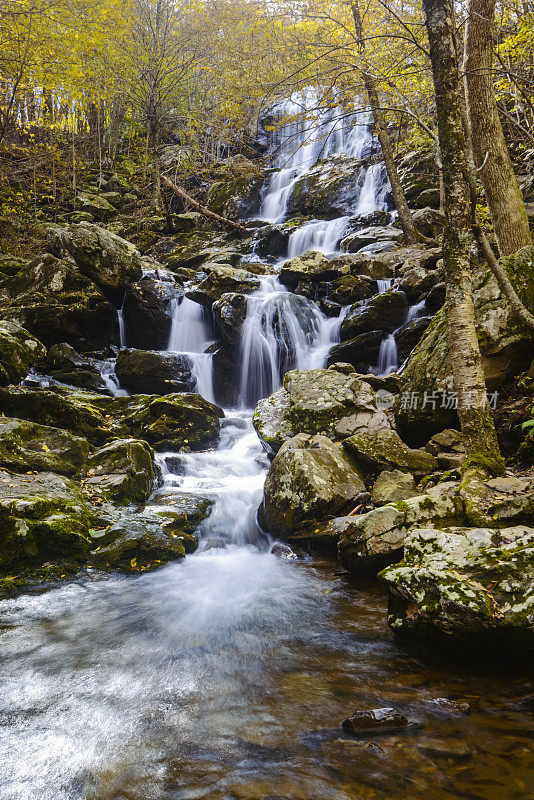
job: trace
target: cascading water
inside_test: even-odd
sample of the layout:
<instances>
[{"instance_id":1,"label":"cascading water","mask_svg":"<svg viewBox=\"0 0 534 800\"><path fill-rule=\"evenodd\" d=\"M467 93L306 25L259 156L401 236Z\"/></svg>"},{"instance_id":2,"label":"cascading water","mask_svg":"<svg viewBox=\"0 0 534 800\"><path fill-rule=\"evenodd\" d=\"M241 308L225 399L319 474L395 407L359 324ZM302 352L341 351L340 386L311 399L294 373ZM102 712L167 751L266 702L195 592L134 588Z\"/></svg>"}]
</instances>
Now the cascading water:
<instances>
[{"instance_id":1,"label":"cascading water","mask_svg":"<svg viewBox=\"0 0 534 800\"><path fill-rule=\"evenodd\" d=\"M314 250L329 254L334 253L340 240L343 236L348 228L350 217L343 216L330 221L316 220L307 223L291 234L288 243L288 258L292 258L300 255L310 250Z\"/></svg>"},{"instance_id":2,"label":"cascading water","mask_svg":"<svg viewBox=\"0 0 534 800\"><path fill-rule=\"evenodd\" d=\"M173 315L168 347L169 352L185 354L191 358L193 365L192 372L196 379L196 391L209 401L215 401L214 395L212 371L212 355L205 352L213 342L212 332L205 309L199 304L185 297L180 302L174 301Z\"/></svg>"}]
</instances>

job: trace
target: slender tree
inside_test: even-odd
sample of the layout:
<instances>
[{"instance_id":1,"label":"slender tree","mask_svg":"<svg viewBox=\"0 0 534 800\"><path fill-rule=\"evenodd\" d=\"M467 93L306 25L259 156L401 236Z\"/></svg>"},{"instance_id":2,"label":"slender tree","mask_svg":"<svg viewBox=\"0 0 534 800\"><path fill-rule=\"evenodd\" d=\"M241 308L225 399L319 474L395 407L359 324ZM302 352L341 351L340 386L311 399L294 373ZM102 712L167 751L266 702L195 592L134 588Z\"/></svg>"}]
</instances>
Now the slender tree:
<instances>
[{"instance_id":1,"label":"slender tree","mask_svg":"<svg viewBox=\"0 0 534 800\"><path fill-rule=\"evenodd\" d=\"M473 151L476 165L481 177L501 255L508 255L532 243L527 216L523 200L511 162L498 113L493 84L494 19L496 0L469 0L465 40L464 65L467 89L467 105Z\"/></svg>"},{"instance_id":2,"label":"slender tree","mask_svg":"<svg viewBox=\"0 0 534 800\"><path fill-rule=\"evenodd\" d=\"M445 189L445 212L447 221L443 241L443 253L447 287L446 313L454 383L458 398L458 414L468 450L467 465L474 465L495 473L502 472L503 464L487 399L484 376L475 325L475 317L470 270L470 251L472 247L472 211L465 140L461 116L462 88L455 37L453 0L423 0L426 24L429 38Z\"/></svg>"}]
</instances>

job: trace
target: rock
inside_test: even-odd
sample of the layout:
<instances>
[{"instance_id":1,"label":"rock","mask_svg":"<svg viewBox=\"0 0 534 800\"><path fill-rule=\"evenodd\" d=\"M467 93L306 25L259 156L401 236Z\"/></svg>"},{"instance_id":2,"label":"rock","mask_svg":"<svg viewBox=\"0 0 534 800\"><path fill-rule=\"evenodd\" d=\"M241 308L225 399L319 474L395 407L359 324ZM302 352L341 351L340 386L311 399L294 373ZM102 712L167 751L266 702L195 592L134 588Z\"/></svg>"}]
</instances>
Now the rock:
<instances>
[{"instance_id":1,"label":"rock","mask_svg":"<svg viewBox=\"0 0 534 800\"><path fill-rule=\"evenodd\" d=\"M247 299L245 295L233 293L223 294L220 300L213 303L212 310L214 318L225 340L229 343L235 345L240 345L241 329L246 317L247 309Z\"/></svg>"},{"instance_id":2,"label":"rock","mask_svg":"<svg viewBox=\"0 0 534 800\"><path fill-rule=\"evenodd\" d=\"M76 263L80 271L99 286L106 294L118 304L122 303L125 288L128 283L138 280L142 275L141 256L135 245L97 225L81 224L61 228L57 227L49 230L49 243L54 256L69 253Z\"/></svg>"},{"instance_id":3,"label":"rock","mask_svg":"<svg viewBox=\"0 0 534 800\"><path fill-rule=\"evenodd\" d=\"M446 283L438 283L429 292L425 299L425 303L427 310L434 313L437 311L444 305L446 298Z\"/></svg>"},{"instance_id":4,"label":"rock","mask_svg":"<svg viewBox=\"0 0 534 800\"><path fill-rule=\"evenodd\" d=\"M291 230L283 226L269 226L265 232L262 231L258 239L256 247L256 253L261 257L270 257L281 258L287 255L288 244Z\"/></svg>"},{"instance_id":5,"label":"rock","mask_svg":"<svg viewBox=\"0 0 534 800\"><path fill-rule=\"evenodd\" d=\"M90 280L81 274L72 259L58 259L50 254L44 254L33 260L26 269L4 283L2 287L4 314L23 325L48 346L65 342L79 349L91 349L118 343L118 326L116 309Z\"/></svg>"},{"instance_id":6,"label":"rock","mask_svg":"<svg viewBox=\"0 0 534 800\"><path fill-rule=\"evenodd\" d=\"M46 424L54 423L64 429L85 436L91 443L100 445L114 438L139 438L149 442L156 450L167 450L175 452L185 447L192 450L200 450L215 444L219 436L220 420L224 412L218 407L196 394L173 394L160 398L148 395L136 395L129 397L109 397L79 391L63 390L58 387L55 391L22 389L0 389L0 413Z\"/></svg>"},{"instance_id":7,"label":"rock","mask_svg":"<svg viewBox=\"0 0 534 800\"><path fill-rule=\"evenodd\" d=\"M417 749L421 752L433 758L444 759L463 760L469 757L472 752L471 748L465 743L458 741L452 741L448 739L443 739L431 738L417 744Z\"/></svg>"},{"instance_id":8,"label":"rock","mask_svg":"<svg viewBox=\"0 0 534 800\"><path fill-rule=\"evenodd\" d=\"M343 306L350 305L362 300L368 299L377 293L377 282L374 280L365 276L358 276L348 275L335 279L328 287L328 300Z\"/></svg>"},{"instance_id":9,"label":"rock","mask_svg":"<svg viewBox=\"0 0 534 800\"><path fill-rule=\"evenodd\" d=\"M86 439L59 429L13 418L0 417L0 466L19 472L38 471L52 472L70 476L78 475L84 468L89 452L89 445Z\"/></svg>"},{"instance_id":10,"label":"rock","mask_svg":"<svg viewBox=\"0 0 534 800\"><path fill-rule=\"evenodd\" d=\"M194 390L196 384L196 380L191 371L193 363L189 355L124 348L119 353L115 366L115 372L121 385L131 393L142 394L169 394L179 392L190 392Z\"/></svg>"},{"instance_id":11,"label":"rock","mask_svg":"<svg viewBox=\"0 0 534 800\"><path fill-rule=\"evenodd\" d=\"M81 356L67 343L56 344L49 348L46 359L39 364L39 368L56 380L74 386L100 392L108 392L107 388L104 382L100 371L93 360Z\"/></svg>"},{"instance_id":12,"label":"rock","mask_svg":"<svg viewBox=\"0 0 534 800\"><path fill-rule=\"evenodd\" d=\"M432 316L421 316L408 321L395 331L395 340L397 344L398 359L401 364L408 358L430 324L432 320Z\"/></svg>"},{"instance_id":13,"label":"rock","mask_svg":"<svg viewBox=\"0 0 534 800\"><path fill-rule=\"evenodd\" d=\"M280 535L287 535L304 523L332 516L350 506L355 496L365 488L359 473L340 445L323 436L309 437L301 434L286 442L281 448L273 461L265 482L263 502L259 512L259 520L262 527Z\"/></svg>"},{"instance_id":14,"label":"rock","mask_svg":"<svg viewBox=\"0 0 534 800\"><path fill-rule=\"evenodd\" d=\"M133 439L116 440L95 451L87 460L87 475L84 481L84 489L91 496L95 496L117 503L132 503L145 501L154 489L156 478L152 449L146 442Z\"/></svg>"},{"instance_id":15,"label":"rock","mask_svg":"<svg viewBox=\"0 0 534 800\"><path fill-rule=\"evenodd\" d=\"M411 302L418 302L424 294L432 290L435 286L439 284L443 277L441 271L436 269L432 270L426 270L425 268L416 266L411 266L407 269L403 268L401 277L398 283L399 289L403 291Z\"/></svg>"},{"instance_id":16,"label":"rock","mask_svg":"<svg viewBox=\"0 0 534 800\"><path fill-rule=\"evenodd\" d=\"M439 188L429 188L424 190L412 201L411 205L415 208L424 208L429 207L433 209L439 209L440 205L440 192Z\"/></svg>"},{"instance_id":17,"label":"rock","mask_svg":"<svg viewBox=\"0 0 534 800\"><path fill-rule=\"evenodd\" d=\"M46 355L46 347L27 331L15 322L0 319L0 386L19 383L27 374L33 365Z\"/></svg>"},{"instance_id":18,"label":"rock","mask_svg":"<svg viewBox=\"0 0 534 800\"><path fill-rule=\"evenodd\" d=\"M319 217L323 219L352 214L359 195L364 182L366 169L361 160L345 154L337 154L320 161L307 171L297 180L289 197L287 211L289 215L299 214Z\"/></svg>"},{"instance_id":19,"label":"rock","mask_svg":"<svg viewBox=\"0 0 534 800\"><path fill-rule=\"evenodd\" d=\"M341 563L354 574L375 573L386 564L390 564L400 560L407 532L411 529L428 523L448 525L464 521L463 501L458 497L458 485L448 482L430 489L424 494L385 505L360 516L340 517L331 523L338 537L338 553Z\"/></svg>"},{"instance_id":20,"label":"rock","mask_svg":"<svg viewBox=\"0 0 534 800\"><path fill-rule=\"evenodd\" d=\"M412 215L413 222L417 230L424 236L432 239L436 239L440 237L444 230L446 222L444 215L434 208L426 207L415 211Z\"/></svg>"},{"instance_id":21,"label":"rock","mask_svg":"<svg viewBox=\"0 0 534 800\"><path fill-rule=\"evenodd\" d=\"M168 494L159 494L151 501L151 505L145 508L145 515L148 511L160 519L162 523L162 530L183 545L186 553L194 552L198 548L199 536L199 530L204 520L209 517L215 502L213 498L182 492L173 492Z\"/></svg>"},{"instance_id":22,"label":"rock","mask_svg":"<svg viewBox=\"0 0 534 800\"><path fill-rule=\"evenodd\" d=\"M10 255L0 255L0 277L5 278L10 278L28 267L29 263L26 259L21 258Z\"/></svg>"},{"instance_id":23,"label":"rock","mask_svg":"<svg viewBox=\"0 0 534 800\"><path fill-rule=\"evenodd\" d=\"M367 366L376 365L382 341L388 336L387 332L383 330L377 330L359 334L351 339L335 345L331 349L327 361L327 365L331 365L337 362L348 362L358 369Z\"/></svg>"},{"instance_id":24,"label":"rock","mask_svg":"<svg viewBox=\"0 0 534 800\"><path fill-rule=\"evenodd\" d=\"M168 344L172 325L172 318L176 305L184 296L184 290L173 282L150 277L145 277L136 283L129 284L126 288L123 304L123 313L126 330L126 340L131 347L158 350L166 349Z\"/></svg>"},{"instance_id":25,"label":"rock","mask_svg":"<svg viewBox=\"0 0 534 800\"><path fill-rule=\"evenodd\" d=\"M210 306L216 301L221 299L224 294L231 293L249 294L256 291L260 288L260 282L257 276L245 270L221 265L204 265L204 269L209 269L209 275L195 288L187 291L187 297L203 305Z\"/></svg>"},{"instance_id":26,"label":"rock","mask_svg":"<svg viewBox=\"0 0 534 800\"><path fill-rule=\"evenodd\" d=\"M458 717L464 715L468 715L470 712L470 704L464 701L455 701L443 697L439 697L424 702L425 707L436 714L438 716L447 718L450 717Z\"/></svg>"},{"instance_id":27,"label":"rock","mask_svg":"<svg viewBox=\"0 0 534 800\"><path fill-rule=\"evenodd\" d=\"M385 470L378 475L373 485L372 494L372 500L375 506L380 506L392 502L400 500L405 500L417 494L413 477L411 474L398 470L389 471Z\"/></svg>"},{"instance_id":28,"label":"rock","mask_svg":"<svg viewBox=\"0 0 534 800\"><path fill-rule=\"evenodd\" d=\"M299 559L299 555L292 550L288 545L283 544L277 541L271 548L270 553L278 558L288 561L297 560Z\"/></svg>"},{"instance_id":29,"label":"rock","mask_svg":"<svg viewBox=\"0 0 534 800\"><path fill-rule=\"evenodd\" d=\"M409 725L408 719L393 708L377 708L363 711L357 711L342 723L342 727L350 732L362 735L368 734L373 735L392 734L406 729Z\"/></svg>"},{"instance_id":30,"label":"rock","mask_svg":"<svg viewBox=\"0 0 534 800\"><path fill-rule=\"evenodd\" d=\"M79 194L76 199L76 203L82 212L91 214L94 219L105 221L117 213L116 209L105 197L84 192Z\"/></svg>"},{"instance_id":31,"label":"rock","mask_svg":"<svg viewBox=\"0 0 534 800\"><path fill-rule=\"evenodd\" d=\"M69 479L45 472L22 476L0 471L0 569L17 570L25 566L38 565L53 559L71 559L78 561L85 557L89 549L89 528L95 521L95 515L77 485Z\"/></svg>"},{"instance_id":32,"label":"rock","mask_svg":"<svg viewBox=\"0 0 534 800\"><path fill-rule=\"evenodd\" d=\"M128 522L127 530L124 525L118 524L112 528L109 533L118 535L111 543L95 550L91 557L92 562L101 570L115 570L123 572L133 572L153 570L172 560L179 560L185 556L185 548L179 538L175 538L170 534L164 533L159 525L155 524L150 525L145 522L133 521Z\"/></svg>"},{"instance_id":33,"label":"rock","mask_svg":"<svg viewBox=\"0 0 534 800\"><path fill-rule=\"evenodd\" d=\"M432 437L424 448L430 453L436 456L443 451L448 452L465 453L465 445L461 432L455 429L445 429ZM497 478L497 482L508 479ZM494 483L489 480L488 485Z\"/></svg>"},{"instance_id":34,"label":"rock","mask_svg":"<svg viewBox=\"0 0 534 800\"><path fill-rule=\"evenodd\" d=\"M392 226L372 226L350 234L341 241L341 251L355 253L368 246L384 242L388 243L400 243L403 237L402 231Z\"/></svg>"},{"instance_id":35,"label":"rock","mask_svg":"<svg viewBox=\"0 0 534 800\"><path fill-rule=\"evenodd\" d=\"M375 431L363 430L344 440L343 446L366 472L388 469L400 469L418 475L425 475L437 469L438 465L436 459L424 450L414 450L409 448L394 430L385 430Z\"/></svg>"},{"instance_id":36,"label":"rock","mask_svg":"<svg viewBox=\"0 0 534 800\"><path fill-rule=\"evenodd\" d=\"M304 254L289 260L285 262L280 271L279 276L280 281L290 288L295 289L300 281L312 281L318 283L322 281L330 281L340 276L340 274L349 274L349 269L348 265L339 266L335 263L331 262L327 256L321 252L310 250Z\"/></svg>"},{"instance_id":37,"label":"rock","mask_svg":"<svg viewBox=\"0 0 534 800\"><path fill-rule=\"evenodd\" d=\"M335 365L327 369L317 370L292 370L284 377L284 388L270 397L259 402L253 416L253 424L267 452L275 453L285 441L298 433L314 434L321 433L335 440L341 439L364 427L376 428L389 427L389 423L383 412L379 412L376 406L376 396L371 387L352 371L351 365Z\"/></svg>"},{"instance_id":38,"label":"rock","mask_svg":"<svg viewBox=\"0 0 534 800\"><path fill-rule=\"evenodd\" d=\"M353 338L362 333L381 330L392 332L404 322L408 311L408 303L404 294L394 289L386 292L379 294L367 301L362 301L352 306L341 325L341 337L342 341Z\"/></svg>"},{"instance_id":39,"label":"rock","mask_svg":"<svg viewBox=\"0 0 534 800\"><path fill-rule=\"evenodd\" d=\"M504 647L508 653L512 650L533 652L534 648L534 529L522 526L496 530L481 528L421 528L412 530L405 540L404 560L397 566L388 568L380 574L389 590L388 624L396 634L412 638L436 639L448 642L454 641L469 649Z\"/></svg>"}]
</instances>

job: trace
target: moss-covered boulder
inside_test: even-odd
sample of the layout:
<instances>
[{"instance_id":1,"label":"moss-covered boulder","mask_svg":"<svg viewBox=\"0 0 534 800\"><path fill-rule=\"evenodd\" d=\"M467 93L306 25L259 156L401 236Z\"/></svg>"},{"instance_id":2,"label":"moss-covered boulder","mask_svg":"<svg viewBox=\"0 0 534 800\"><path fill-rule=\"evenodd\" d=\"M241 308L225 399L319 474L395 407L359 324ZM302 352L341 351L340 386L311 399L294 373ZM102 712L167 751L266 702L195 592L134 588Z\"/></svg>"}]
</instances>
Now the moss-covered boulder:
<instances>
[{"instance_id":1,"label":"moss-covered boulder","mask_svg":"<svg viewBox=\"0 0 534 800\"><path fill-rule=\"evenodd\" d=\"M115 308L93 282L80 272L74 261L68 258L59 259L48 253L39 256L30 262L28 266L13 277L3 283L1 293L5 316L21 324L48 346L66 342L78 349L91 349L119 343L117 313Z\"/></svg>"},{"instance_id":2,"label":"moss-covered boulder","mask_svg":"<svg viewBox=\"0 0 534 800\"><path fill-rule=\"evenodd\" d=\"M85 213L91 214L93 218L104 221L110 219L116 212L116 208L103 196L81 191L76 198L76 205L79 210Z\"/></svg>"},{"instance_id":3,"label":"moss-covered boulder","mask_svg":"<svg viewBox=\"0 0 534 800\"><path fill-rule=\"evenodd\" d=\"M0 417L0 466L21 473L37 470L57 473L69 476L79 475L84 469L89 452L89 443L85 438L71 434L58 428L41 425L23 420L4 417Z\"/></svg>"},{"instance_id":4,"label":"moss-covered boulder","mask_svg":"<svg viewBox=\"0 0 534 800\"><path fill-rule=\"evenodd\" d=\"M318 283L322 281L331 281L343 275L348 275L350 271L349 265L345 262L341 260L331 262L329 258L321 252L311 250L300 256L295 257L285 262L280 271L279 277L281 282L294 290L301 281L312 281Z\"/></svg>"},{"instance_id":5,"label":"moss-covered boulder","mask_svg":"<svg viewBox=\"0 0 534 800\"><path fill-rule=\"evenodd\" d=\"M116 440L95 451L87 460L87 472L83 485L85 491L91 496L95 496L118 503L126 503L143 502L149 497L155 487L156 475L153 450L146 442L133 439Z\"/></svg>"},{"instance_id":6,"label":"moss-covered boulder","mask_svg":"<svg viewBox=\"0 0 534 800\"><path fill-rule=\"evenodd\" d=\"M0 471L0 570L14 571L25 566L38 565L50 560L61 559L83 560L89 551L91 525L95 523L96 516L78 486L68 479L47 472L23 476Z\"/></svg>"},{"instance_id":7,"label":"moss-covered boulder","mask_svg":"<svg viewBox=\"0 0 534 800\"><path fill-rule=\"evenodd\" d=\"M348 214L353 214L355 206L365 179L366 170L361 160L345 154L338 154L320 161L296 181L288 201L288 213L309 215L324 218L330 218Z\"/></svg>"},{"instance_id":8,"label":"moss-covered boulder","mask_svg":"<svg viewBox=\"0 0 534 800\"><path fill-rule=\"evenodd\" d=\"M260 281L256 275L243 269L234 268L228 265L204 265L204 269L209 270L208 276L195 287L187 292L187 296L194 301L206 306L210 306L225 294L232 293L249 294L256 291L260 288Z\"/></svg>"},{"instance_id":9,"label":"moss-covered boulder","mask_svg":"<svg viewBox=\"0 0 534 800\"><path fill-rule=\"evenodd\" d=\"M38 369L58 381L80 388L107 393L108 390L104 382L97 362L93 359L82 356L68 344L64 342L49 348L46 358L38 364Z\"/></svg>"},{"instance_id":10,"label":"moss-covered boulder","mask_svg":"<svg viewBox=\"0 0 534 800\"><path fill-rule=\"evenodd\" d=\"M150 513L161 520L162 530L183 545L186 553L194 552L198 546L201 524L209 517L215 502L213 498L184 492L173 492L168 494L162 493L155 497L150 506L145 509L145 514Z\"/></svg>"},{"instance_id":11,"label":"moss-covered boulder","mask_svg":"<svg viewBox=\"0 0 534 800\"><path fill-rule=\"evenodd\" d=\"M359 516L340 518L328 523L333 529L330 534L337 533L339 558L345 567L355 574L371 571L376 572L387 564L401 560L406 534L413 528L428 524L444 526L454 524L462 524L464 517L463 500L459 497L457 484L451 482L442 484L430 489L424 494L415 496L404 501L398 501L387 504Z\"/></svg>"},{"instance_id":12,"label":"moss-covered boulder","mask_svg":"<svg viewBox=\"0 0 534 800\"><path fill-rule=\"evenodd\" d=\"M368 473L373 473L387 469L400 469L421 476L432 472L438 468L438 462L432 455L425 450L410 449L402 440L396 431L389 429L374 431L364 429L343 440L343 445L364 471Z\"/></svg>"},{"instance_id":13,"label":"moss-covered boulder","mask_svg":"<svg viewBox=\"0 0 534 800\"><path fill-rule=\"evenodd\" d=\"M185 548L179 537L175 537L171 534L163 532L160 523L134 519L126 523L116 523L107 532L107 537L114 539L110 543L98 546L92 553L90 559L91 563L101 570L133 573L151 571L160 567L170 561L179 560L185 556Z\"/></svg>"},{"instance_id":14,"label":"moss-covered boulder","mask_svg":"<svg viewBox=\"0 0 534 800\"><path fill-rule=\"evenodd\" d=\"M329 369L306 370L292 370L285 375L283 388L271 396L259 402L253 416L253 424L267 452L275 453L286 440L299 433L313 434L321 433L334 440L340 440L365 427L373 429L389 428L389 421L385 414L377 408L375 392L370 385L354 372L354 368L348 364L334 364Z\"/></svg>"},{"instance_id":15,"label":"moss-covered boulder","mask_svg":"<svg viewBox=\"0 0 534 800\"><path fill-rule=\"evenodd\" d=\"M142 278L139 282L129 284L126 288L123 305L123 314L126 330L126 337L128 345L132 347L159 350L167 349L172 325L172 319L176 304L183 298L184 293L182 287L171 281L158 279L150 276Z\"/></svg>"},{"instance_id":16,"label":"moss-covered boulder","mask_svg":"<svg viewBox=\"0 0 534 800\"><path fill-rule=\"evenodd\" d=\"M383 330L375 330L360 334L348 340L335 345L331 348L326 364L331 365L341 361L353 365L358 372L365 372L370 365L375 366L377 363L381 345L388 335L387 331Z\"/></svg>"},{"instance_id":17,"label":"moss-covered boulder","mask_svg":"<svg viewBox=\"0 0 534 800\"><path fill-rule=\"evenodd\" d=\"M150 394L168 394L180 392L190 392L194 390L196 383L196 379L192 374L193 362L189 356L182 354L145 350L123 348L118 355L115 366L115 372L121 385L131 393Z\"/></svg>"},{"instance_id":18,"label":"moss-covered boulder","mask_svg":"<svg viewBox=\"0 0 534 800\"><path fill-rule=\"evenodd\" d=\"M15 322L0 319L0 386L5 386L17 383L24 378L35 363L45 356L46 352L45 346L27 331Z\"/></svg>"},{"instance_id":19,"label":"moss-covered boulder","mask_svg":"<svg viewBox=\"0 0 534 800\"><path fill-rule=\"evenodd\" d=\"M354 502L354 498L366 487L355 465L340 445L323 436L310 437L300 433L283 445L273 461L265 482L263 500L259 513L260 524L265 528L281 536L287 535L305 523L330 517L350 507Z\"/></svg>"},{"instance_id":20,"label":"moss-covered boulder","mask_svg":"<svg viewBox=\"0 0 534 800\"><path fill-rule=\"evenodd\" d=\"M367 301L360 301L352 306L341 325L341 341L351 339L362 333L380 330L391 332L397 328L405 321L408 310L408 302L404 293L392 290L379 294Z\"/></svg>"},{"instance_id":21,"label":"moss-covered boulder","mask_svg":"<svg viewBox=\"0 0 534 800\"><path fill-rule=\"evenodd\" d=\"M130 282L138 280L142 275L141 255L135 246L126 240L97 225L79 224L66 227L55 227L49 230L49 242L52 253L59 256L67 253L73 258L81 272L103 289L105 293L117 302L122 302L125 286Z\"/></svg>"},{"instance_id":22,"label":"moss-covered boulder","mask_svg":"<svg viewBox=\"0 0 534 800\"><path fill-rule=\"evenodd\" d=\"M378 292L377 281L365 276L347 275L333 280L331 284L326 287L328 299L333 302L342 306L351 305L362 300L368 299Z\"/></svg>"},{"instance_id":23,"label":"moss-covered boulder","mask_svg":"<svg viewBox=\"0 0 534 800\"><path fill-rule=\"evenodd\" d=\"M372 501L375 506L380 506L389 503L410 498L417 495L418 491L415 487L414 477L411 474L398 469L382 471L374 482L372 489Z\"/></svg>"},{"instance_id":24,"label":"moss-covered boulder","mask_svg":"<svg viewBox=\"0 0 534 800\"><path fill-rule=\"evenodd\" d=\"M449 644L460 644L471 649L504 647L534 652L534 529L522 525L497 531L484 528L449 527L441 530L425 527L412 530L405 540L404 558L401 563L382 572L381 576L389 591L388 623L396 634L410 638L437 639Z\"/></svg>"}]
</instances>

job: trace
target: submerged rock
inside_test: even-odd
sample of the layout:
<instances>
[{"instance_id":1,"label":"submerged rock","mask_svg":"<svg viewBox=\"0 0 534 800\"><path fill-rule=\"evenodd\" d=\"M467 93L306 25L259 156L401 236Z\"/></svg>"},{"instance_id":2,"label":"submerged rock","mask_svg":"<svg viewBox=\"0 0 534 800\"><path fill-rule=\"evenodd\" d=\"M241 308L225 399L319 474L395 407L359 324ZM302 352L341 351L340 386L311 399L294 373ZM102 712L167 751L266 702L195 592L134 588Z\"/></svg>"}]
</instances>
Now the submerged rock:
<instances>
[{"instance_id":1,"label":"submerged rock","mask_svg":"<svg viewBox=\"0 0 534 800\"><path fill-rule=\"evenodd\" d=\"M534 651L534 529L523 525L499 530L483 528L420 528L412 530L406 538L404 560L398 565L384 570L381 575L389 590L388 625L399 635L426 639L437 638L446 641L455 640L467 648L494 647L499 644L516 649Z\"/></svg>"},{"instance_id":2,"label":"submerged rock","mask_svg":"<svg viewBox=\"0 0 534 800\"><path fill-rule=\"evenodd\" d=\"M259 512L259 520L262 527L280 535L287 535L304 523L332 516L351 506L355 496L365 488L363 481L355 466L340 446L324 436L311 437L300 434L286 442L275 457L265 481L263 502Z\"/></svg>"},{"instance_id":3,"label":"submerged rock","mask_svg":"<svg viewBox=\"0 0 534 800\"><path fill-rule=\"evenodd\" d=\"M37 471L52 472L70 476L79 475L84 469L89 452L89 445L86 439L55 427L50 427L14 418L0 417L0 466L19 472Z\"/></svg>"},{"instance_id":4,"label":"submerged rock","mask_svg":"<svg viewBox=\"0 0 534 800\"><path fill-rule=\"evenodd\" d=\"M393 708L376 708L363 711L357 711L341 724L344 729L357 734L368 734L372 735L389 734L401 731L407 728L410 724L406 718Z\"/></svg>"},{"instance_id":5,"label":"submerged rock","mask_svg":"<svg viewBox=\"0 0 534 800\"><path fill-rule=\"evenodd\" d=\"M25 377L33 365L46 355L46 349L43 344L17 323L4 320L0 320L0 387L18 383L21 379Z\"/></svg>"},{"instance_id":6,"label":"submerged rock","mask_svg":"<svg viewBox=\"0 0 534 800\"><path fill-rule=\"evenodd\" d=\"M115 371L120 384L130 392L142 394L161 394L165 395L178 392L191 392L195 388L196 380L191 371L193 363L188 355L154 351L122 348L116 361Z\"/></svg>"}]
</instances>

